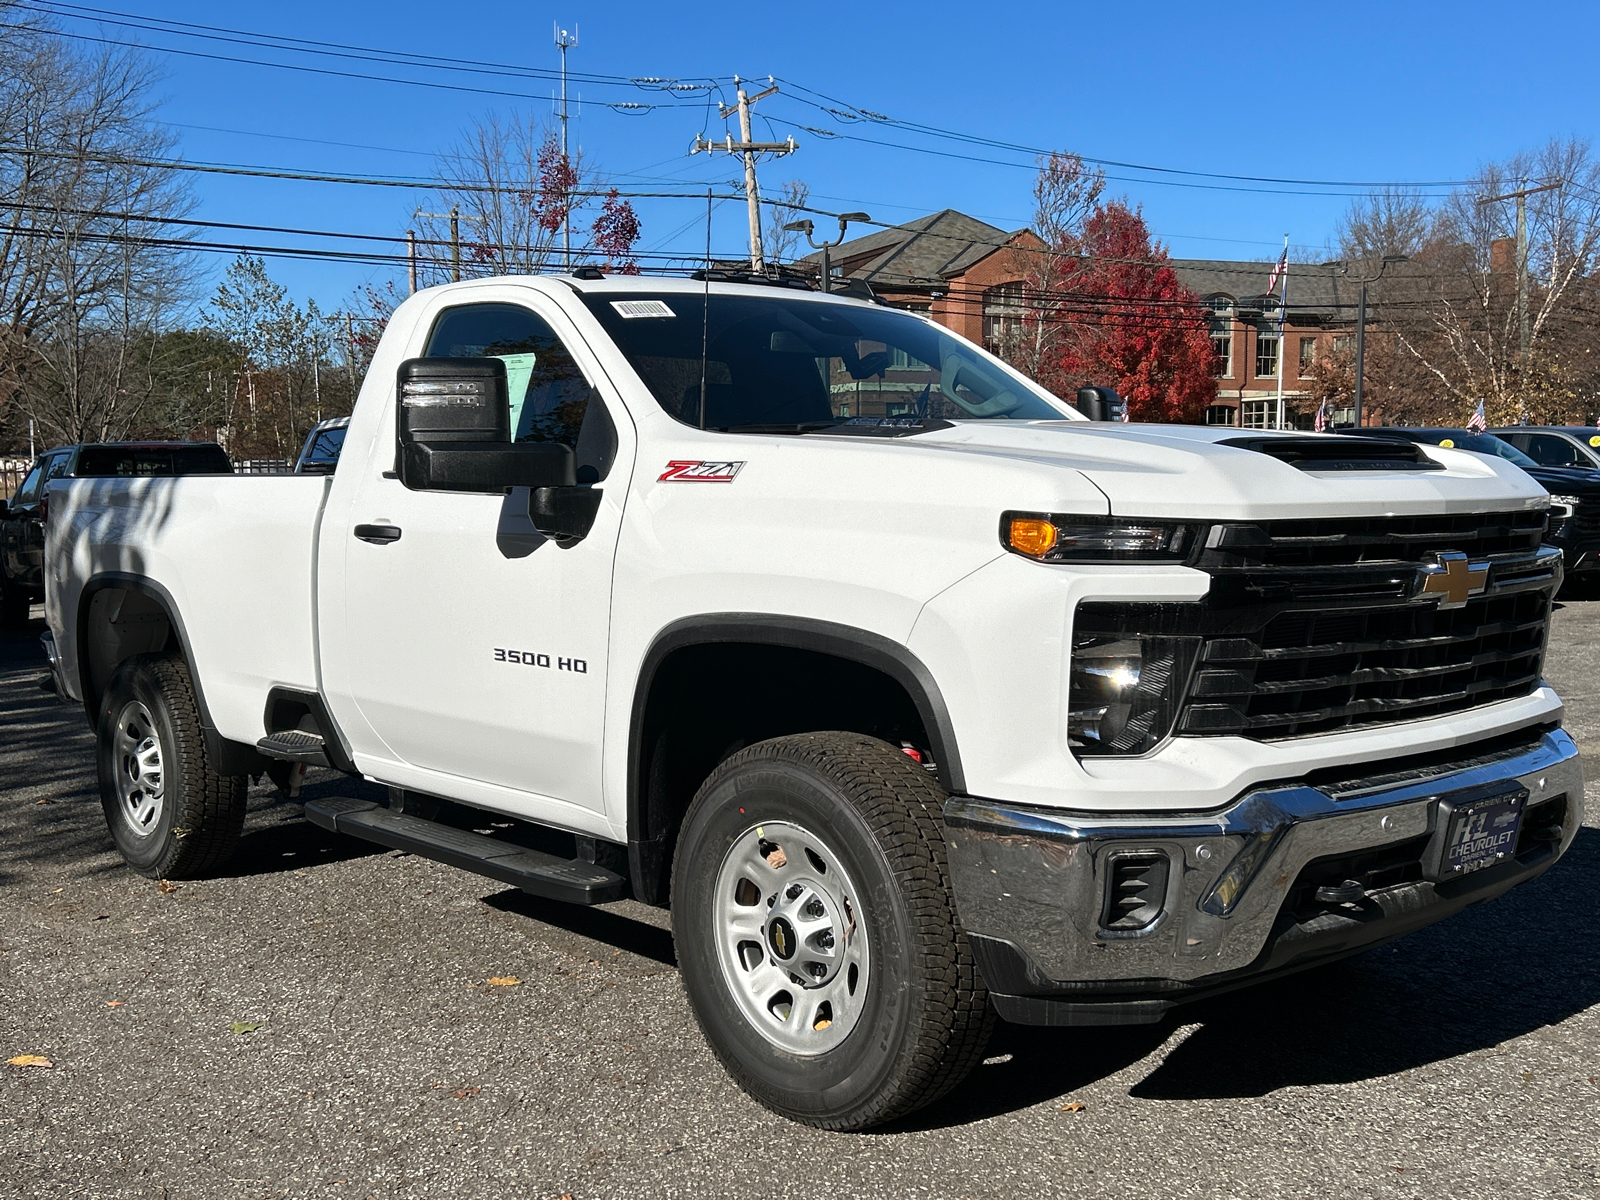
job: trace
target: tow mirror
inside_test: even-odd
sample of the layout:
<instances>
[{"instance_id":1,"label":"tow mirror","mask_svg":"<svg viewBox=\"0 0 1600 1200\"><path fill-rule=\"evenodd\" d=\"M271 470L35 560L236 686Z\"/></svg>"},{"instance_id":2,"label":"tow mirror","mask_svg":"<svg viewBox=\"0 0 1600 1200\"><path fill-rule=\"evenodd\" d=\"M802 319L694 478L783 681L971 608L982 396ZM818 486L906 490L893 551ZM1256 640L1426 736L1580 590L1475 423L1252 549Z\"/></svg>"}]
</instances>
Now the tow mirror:
<instances>
[{"instance_id":1,"label":"tow mirror","mask_svg":"<svg viewBox=\"0 0 1600 1200\"><path fill-rule=\"evenodd\" d=\"M1075 406L1083 415L1094 421L1122 421L1126 402L1112 388L1096 386L1086 386L1078 389Z\"/></svg>"},{"instance_id":2,"label":"tow mirror","mask_svg":"<svg viewBox=\"0 0 1600 1200\"><path fill-rule=\"evenodd\" d=\"M569 446L553 443L514 443L511 438L509 398L505 362L497 358L414 358L399 365L397 387L397 474L407 489L486 493L500 493L511 487L560 488L575 485L575 455Z\"/></svg>"}]
</instances>

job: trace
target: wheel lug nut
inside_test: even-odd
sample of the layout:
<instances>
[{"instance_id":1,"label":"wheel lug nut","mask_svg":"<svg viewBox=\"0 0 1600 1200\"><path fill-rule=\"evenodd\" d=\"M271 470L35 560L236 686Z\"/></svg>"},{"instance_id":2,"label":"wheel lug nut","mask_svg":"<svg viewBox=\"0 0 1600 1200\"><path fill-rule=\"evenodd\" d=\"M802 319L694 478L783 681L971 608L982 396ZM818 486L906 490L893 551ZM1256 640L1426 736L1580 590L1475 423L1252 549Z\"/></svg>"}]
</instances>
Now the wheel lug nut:
<instances>
[{"instance_id":1,"label":"wheel lug nut","mask_svg":"<svg viewBox=\"0 0 1600 1200\"><path fill-rule=\"evenodd\" d=\"M831 931L823 931L816 935L816 941L818 946L824 949L830 949L834 944L834 937Z\"/></svg>"},{"instance_id":2,"label":"wheel lug nut","mask_svg":"<svg viewBox=\"0 0 1600 1200\"><path fill-rule=\"evenodd\" d=\"M797 899L803 893L804 889L802 885L797 883L791 884L786 893L786 897L791 900Z\"/></svg>"},{"instance_id":3,"label":"wheel lug nut","mask_svg":"<svg viewBox=\"0 0 1600 1200\"><path fill-rule=\"evenodd\" d=\"M808 915L814 918L822 918L825 914L825 909L820 900L814 899L808 903L805 910Z\"/></svg>"},{"instance_id":4,"label":"wheel lug nut","mask_svg":"<svg viewBox=\"0 0 1600 1200\"><path fill-rule=\"evenodd\" d=\"M808 968L813 977L820 980L826 973L826 968L824 964L818 963L811 963Z\"/></svg>"},{"instance_id":5,"label":"wheel lug nut","mask_svg":"<svg viewBox=\"0 0 1600 1200\"><path fill-rule=\"evenodd\" d=\"M777 895L775 892L773 895L767 898L766 903L767 907L772 908L775 904L777 899Z\"/></svg>"}]
</instances>

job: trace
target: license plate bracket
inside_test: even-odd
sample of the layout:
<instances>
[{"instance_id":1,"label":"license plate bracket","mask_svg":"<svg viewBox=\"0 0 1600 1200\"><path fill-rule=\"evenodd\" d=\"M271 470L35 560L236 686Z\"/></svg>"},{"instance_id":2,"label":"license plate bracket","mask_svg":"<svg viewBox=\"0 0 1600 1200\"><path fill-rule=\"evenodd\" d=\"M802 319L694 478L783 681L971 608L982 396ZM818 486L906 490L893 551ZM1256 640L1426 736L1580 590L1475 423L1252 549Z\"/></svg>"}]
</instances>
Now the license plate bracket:
<instances>
[{"instance_id":1,"label":"license plate bracket","mask_svg":"<svg viewBox=\"0 0 1600 1200\"><path fill-rule=\"evenodd\" d=\"M1422 859L1425 878L1438 883L1457 878L1508 860L1513 854L1529 796L1528 789L1513 779L1442 795L1437 801L1433 833Z\"/></svg>"}]
</instances>

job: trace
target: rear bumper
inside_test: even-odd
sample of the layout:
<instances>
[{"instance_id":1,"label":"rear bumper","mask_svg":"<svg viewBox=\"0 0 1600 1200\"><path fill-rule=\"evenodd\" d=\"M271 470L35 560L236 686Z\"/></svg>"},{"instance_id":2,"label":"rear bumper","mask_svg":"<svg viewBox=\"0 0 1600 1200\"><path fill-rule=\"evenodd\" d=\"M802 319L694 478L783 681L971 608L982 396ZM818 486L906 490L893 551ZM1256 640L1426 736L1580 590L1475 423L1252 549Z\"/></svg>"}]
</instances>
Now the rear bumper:
<instances>
[{"instance_id":1,"label":"rear bumper","mask_svg":"<svg viewBox=\"0 0 1600 1200\"><path fill-rule=\"evenodd\" d=\"M1218 812L1121 817L1002 804L955 796L945 806L950 865L960 913L998 1009L1005 1018L1038 1025L1154 1022L1175 1005L1342 956L1413 931L1540 874L1565 853L1582 821L1583 791L1576 746L1565 732L1556 729L1488 747L1463 747L1452 763L1400 766L1388 775L1257 788ZM1439 798L1448 793L1513 784L1529 792L1516 847L1495 865L1437 883L1426 880L1420 861L1439 824ZM1165 890L1158 915L1138 930L1107 928L1107 897L1116 865L1131 856L1158 863ZM1364 884L1360 899L1338 904L1315 899L1316 886L1351 878Z\"/></svg>"}]
</instances>

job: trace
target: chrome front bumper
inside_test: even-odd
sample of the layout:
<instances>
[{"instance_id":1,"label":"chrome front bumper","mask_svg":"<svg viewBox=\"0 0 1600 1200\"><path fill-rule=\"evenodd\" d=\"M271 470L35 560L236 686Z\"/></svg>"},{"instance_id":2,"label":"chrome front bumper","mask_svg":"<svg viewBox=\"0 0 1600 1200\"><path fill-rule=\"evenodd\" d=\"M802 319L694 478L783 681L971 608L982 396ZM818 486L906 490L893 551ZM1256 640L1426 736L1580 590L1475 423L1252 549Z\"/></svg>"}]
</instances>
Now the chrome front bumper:
<instances>
[{"instance_id":1,"label":"chrome front bumper","mask_svg":"<svg viewBox=\"0 0 1600 1200\"><path fill-rule=\"evenodd\" d=\"M1220 812L1164 816L1110 815L1009 805L955 796L944 807L951 873L961 917L1003 1017L1039 1023L1106 1023L1157 1019L1171 1004L1263 975L1349 953L1423 926L1542 872L1568 849L1583 818L1583 790L1577 747L1559 728L1508 750L1478 753L1465 746L1456 765L1438 764L1319 786L1304 783L1254 789ZM1505 861L1436 885L1416 877L1367 891L1360 900L1313 913L1286 911L1303 871L1322 860L1415 844L1436 830L1441 795L1515 780L1528 791L1520 841ZM1158 917L1134 932L1104 928L1102 921L1112 866L1125 854L1166 854L1166 897Z\"/></svg>"}]
</instances>

